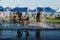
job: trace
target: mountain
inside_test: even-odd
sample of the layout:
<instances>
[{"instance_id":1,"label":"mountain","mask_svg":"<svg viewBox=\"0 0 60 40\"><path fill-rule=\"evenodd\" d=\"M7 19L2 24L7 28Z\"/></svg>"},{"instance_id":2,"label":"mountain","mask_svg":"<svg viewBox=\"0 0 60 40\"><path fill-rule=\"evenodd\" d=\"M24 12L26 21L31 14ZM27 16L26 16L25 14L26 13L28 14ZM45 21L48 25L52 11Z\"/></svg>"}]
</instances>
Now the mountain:
<instances>
[{"instance_id":1,"label":"mountain","mask_svg":"<svg viewBox=\"0 0 60 40\"><path fill-rule=\"evenodd\" d=\"M7 9L11 10L13 12L18 12L16 11L21 10L23 12L27 12L28 7L16 7L12 9L13 8L8 7L4 8L5 7L0 6L0 11L3 11ZM43 8L44 7L38 7L32 10L30 8L29 11L34 12L38 11L36 12L43 10L45 10L45 12L55 12L56 10L52 9L54 8L47 7ZM57 11L58 11L59 10L60 10L59 8Z\"/></svg>"},{"instance_id":2,"label":"mountain","mask_svg":"<svg viewBox=\"0 0 60 40\"><path fill-rule=\"evenodd\" d=\"M31 10L31 9L28 10L31 12L36 12L36 9Z\"/></svg>"},{"instance_id":3,"label":"mountain","mask_svg":"<svg viewBox=\"0 0 60 40\"><path fill-rule=\"evenodd\" d=\"M42 11L44 10L46 12L55 12L55 10L49 7L44 7L46 8L40 7L35 8L37 9L32 10L30 9L31 12Z\"/></svg>"},{"instance_id":4,"label":"mountain","mask_svg":"<svg viewBox=\"0 0 60 40\"><path fill-rule=\"evenodd\" d=\"M27 12L27 7L16 7L14 8L10 11L15 12L16 12L20 10L20 11L25 12Z\"/></svg>"},{"instance_id":5,"label":"mountain","mask_svg":"<svg viewBox=\"0 0 60 40\"><path fill-rule=\"evenodd\" d=\"M43 11L43 7L37 7L37 11Z\"/></svg>"},{"instance_id":6,"label":"mountain","mask_svg":"<svg viewBox=\"0 0 60 40\"><path fill-rule=\"evenodd\" d=\"M9 12L12 8L8 7L4 8L7 10L8 8Z\"/></svg>"},{"instance_id":7,"label":"mountain","mask_svg":"<svg viewBox=\"0 0 60 40\"><path fill-rule=\"evenodd\" d=\"M45 12L55 12L55 10L49 7L45 7L44 11L45 9Z\"/></svg>"},{"instance_id":8,"label":"mountain","mask_svg":"<svg viewBox=\"0 0 60 40\"><path fill-rule=\"evenodd\" d=\"M4 7L0 6L0 11L4 11L5 10Z\"/></svg>"}]
</instances>

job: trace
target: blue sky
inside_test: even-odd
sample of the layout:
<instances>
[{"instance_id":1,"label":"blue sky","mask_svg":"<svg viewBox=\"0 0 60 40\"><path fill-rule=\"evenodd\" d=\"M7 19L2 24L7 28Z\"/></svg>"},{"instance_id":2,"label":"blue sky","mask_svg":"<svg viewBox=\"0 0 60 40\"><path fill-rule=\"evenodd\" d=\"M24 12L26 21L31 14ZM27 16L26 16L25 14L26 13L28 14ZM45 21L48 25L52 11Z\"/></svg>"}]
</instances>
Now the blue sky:
<instances>
[{"instance_id":1,"label":"blue sky","mask_svg":"<svg viewBox=\"0 0 60 40\"><path fill-rule=\"evenodd\" d=\"M56 9L60 8L60 0L1 0L0 3L1 6L6 7L11 7L12 8L17 7L18 4L20 8L21 7L27 7L31 9L33 9L37 7L37 6L42 7L50 7L54 9Z\"/></svg>"}]
</instances>

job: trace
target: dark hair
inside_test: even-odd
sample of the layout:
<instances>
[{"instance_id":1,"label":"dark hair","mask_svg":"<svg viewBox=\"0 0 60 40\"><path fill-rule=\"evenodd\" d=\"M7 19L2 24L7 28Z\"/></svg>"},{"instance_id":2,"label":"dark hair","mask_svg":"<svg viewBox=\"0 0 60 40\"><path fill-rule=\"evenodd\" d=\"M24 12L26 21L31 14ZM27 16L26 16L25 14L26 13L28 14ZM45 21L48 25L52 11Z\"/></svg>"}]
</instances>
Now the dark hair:
<instances>
[{"instance_id":1,"label":"dark hair","mask_svg":"<svg viewBox=\"0 0 60 40\"><path fill-rule=\"evenodd\" d=\"M42 10L38 12L36 16L37 17L42 14L39 12L42 12Z\"/></svg>"},{"instance_id":2,"label":"dark hair","mask_svg":"<svg viewBox=\"0 0 60 40\"><path fill-rule=\"evenodd\" d=\"M40 14L40 12L38 12L37 15L38 17Z\"/></svg>"},{"instance_id":3,"label":"dark hair","mask_svg":"<svg viewBox=\"0 0 60 40\"><path fill-rule=\"evenodd\" d=\"M16 14L19 14L23 12L18 12L22 10L18 10Z\"/></svg>"}]
</instances>

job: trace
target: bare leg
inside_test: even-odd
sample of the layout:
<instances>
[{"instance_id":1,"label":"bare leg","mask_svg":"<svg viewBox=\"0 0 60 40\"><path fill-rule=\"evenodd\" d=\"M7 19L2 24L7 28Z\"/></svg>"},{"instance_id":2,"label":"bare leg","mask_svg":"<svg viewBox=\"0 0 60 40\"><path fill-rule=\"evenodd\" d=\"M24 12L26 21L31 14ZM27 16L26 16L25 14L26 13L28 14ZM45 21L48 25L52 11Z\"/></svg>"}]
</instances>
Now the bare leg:
<instances>
[{"instance_id":1,"label":"bare leg","mask_svg":"<svg viewBox=\"0 0 60 40\"><path fill-rule=\"evenodd\" d=\"M36 26L39 26L39 28L42 24L42 22L38 22L37 21Z\"/></svg>"}]
</instances>

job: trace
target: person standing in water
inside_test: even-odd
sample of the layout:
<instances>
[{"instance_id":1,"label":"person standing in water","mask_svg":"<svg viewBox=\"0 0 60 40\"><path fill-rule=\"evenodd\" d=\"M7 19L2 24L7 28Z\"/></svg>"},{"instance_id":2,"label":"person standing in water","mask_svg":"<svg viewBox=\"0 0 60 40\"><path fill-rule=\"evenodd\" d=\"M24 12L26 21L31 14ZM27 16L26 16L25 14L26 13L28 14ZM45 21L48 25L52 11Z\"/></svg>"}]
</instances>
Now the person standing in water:
<instances>
[{"instance_id":1,"label":"person standing in water","mask_svg":"<svg viewBox=\"0 0 60 40\"><path fill-rule=\"evenodd\" d=\"M13 13L13 23L14 23L18 22L16 20L16 13Z\"/></svg>"},{"instance_id":2,"label":"person standing in water","mask_svg":"<svg viewBox=\"0 0 60 40\"><path fill-rule=\"evenodd\" d=\"M19 23L21 23L22 19L22 12L20 10L16 13L18 16ZM17 30L17 36L19 40L22 36L22 32L19 30Z\"/></svg>"},{"instance_id":3,"label":"person standing in water","mask_svg":"<svg viewBox=\"0 0 60 40\"><path fill-rule=\"evenodd\" d=\"M41 25L41 21L42 15L42 11L39 11L36 16L37 23L37 27L40 27ZM40 30L36 30L36 38L39 40L41 40L40 35Z\"/></svg>"},{"instance_id":4,"label":"person standing in water","mask_svg":"<svg viewBox=\"0 0 60 40\"><path fill-rule=\"evenodd\" d=\"M17 12L18 18L18 20L21 21L22 13L20 10Z\"/></svg>"},{"instance_id":5,"label":"person standing in water","mask_svg":"<svg viewBox=\"0 0 60 40\"><path fill-rule=\"evenodd\" d=\"M29 22L29 18L30 18L28 13L26 13L26 17L27 25Z\"/></svg>"},{"instance_id":6,"label":"person standing in water","mask_svg":"<svg viewBox=\"0 0 60 40\"><path fill-rule=\"evenodd\" d=\"M42 14L42 10L38 12L36 16L37 26L41 26L42 22L41 23Z\"/></svg>"}]
</instances>

